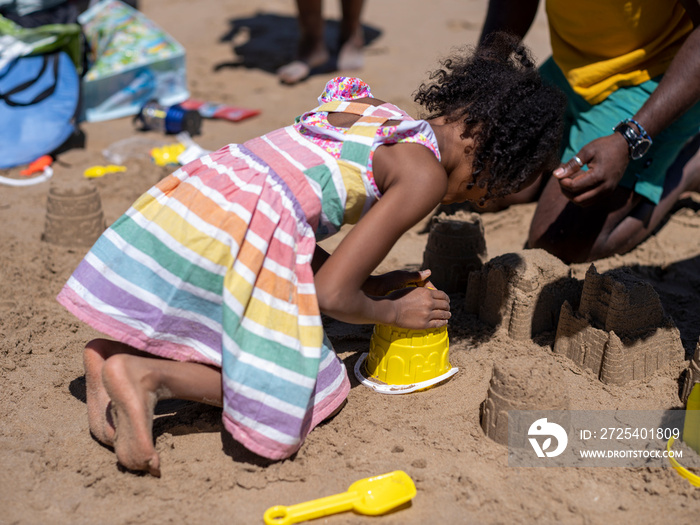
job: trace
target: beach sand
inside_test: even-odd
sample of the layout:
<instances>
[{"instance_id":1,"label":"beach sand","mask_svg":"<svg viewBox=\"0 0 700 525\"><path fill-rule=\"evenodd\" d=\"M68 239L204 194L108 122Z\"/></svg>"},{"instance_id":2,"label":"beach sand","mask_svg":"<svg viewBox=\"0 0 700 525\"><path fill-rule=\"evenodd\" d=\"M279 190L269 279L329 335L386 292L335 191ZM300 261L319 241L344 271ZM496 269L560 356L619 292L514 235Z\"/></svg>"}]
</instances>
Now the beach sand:
<instances>
[{"instance_id":1,"label":"beach sand","mask_svg":"<svg viewBox=\"0 0 700 525\"><path fill-rule=\"evenodd\" d=\"M481 426L481 406L488 396L494 365L530 363L534 370L557 368L556 375L534 373L531 387L548 390L542 381L557 381L550 388L566 396L571 410L654 410L683 408L680 394L684 373L700 336L700 194L684 199L660 229L632 252L595 263L598 275L626 266L633 277L650 284L677 330L683 355L644 378L618 385L601 381L598 375L554 350L555 331L545 326L535 338L496 329L466 301L466 290L452 294L453 316L449 326L451 364L461 369L450 381L426 391L398 396L381 395L358 383L351 369L368 347L372 326L351 326L326 319L328 334L348 368L352 386L347 405L336 417L314 430L294 458L270 463L246 451L223 431L219 409L176 400L158 405L154 434L162 466L162 479L126 472L118 466L113 451L94 441L88 432L82 354L84 343L100 334L76 320L54 298L90 246L44 242L49 191L84 182L83 169L107 163L101 151L117 141L137 135L147 141L175 141L156 132L136 133L130 118L106 122L83 124L87 146L60 155L52 182L23 188L2 187L0 194L0 464L0 524L167 523L258 524L268 506L292 504L344 491L354 480L402 469L414 479L418 493L409 506L382 517L364 517L350 512L316 521L329 524L522 523L697 523L700 493L670 468L509 468L507 447L487 437ZM296 20L293 0L142 0L141 9L186 47L189 86L192 97L260 110L260 115L237 123L205 120L196 142L211 151L285 125L314 104L331 73L318 74L295 86L280 86L273 71L291 58L296 42ZM376 97L393 102L418 116L411 93L452 48L476 42L485 14L485 0L369 0L363 17L367 34L366 65L357 75L370 84ZM105 224L115 221L140 194L170 171L134 157L124 162L128 170L88 181L99 193ZM524 205L481 216L488 259L522 251L534 205ZM404 236L378 270L420 267L428 236L428 218ZM549 55L548 31L541 12L526 40L539 62ZM338 4L326 3L330 40L337 31ZM565 268L576 282L583 283L589 264ZM341 236L326 243L331 250Z\"/></svg>"}]
</instances>

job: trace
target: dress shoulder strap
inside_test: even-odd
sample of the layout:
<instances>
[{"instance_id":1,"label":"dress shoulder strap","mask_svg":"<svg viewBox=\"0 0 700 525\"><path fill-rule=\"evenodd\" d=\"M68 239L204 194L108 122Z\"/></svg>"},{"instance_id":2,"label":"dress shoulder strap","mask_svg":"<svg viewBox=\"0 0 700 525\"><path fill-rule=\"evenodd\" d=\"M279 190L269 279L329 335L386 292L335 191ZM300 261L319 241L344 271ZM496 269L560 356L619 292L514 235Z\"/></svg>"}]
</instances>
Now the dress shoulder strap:
<instances>
[{"instance_id":1,"label":"dress shoulder strap","mask_svg":"<svg viewBox=\"0 0 700 525\"><path fill-rule=\"evenodd\" d=\"M338 100L325 103L313 110L315 112L341 112L350 113L362 116L369 116L382 117L386 120L391 120L395 119L400 120L411 119L408 115L392 104L386 103L378 106L349 100Z\"/></svg>"},{"instance_id":2,"label":"dress shoulder strap","mask_svg":"<svg viewBox=\"0 0 700 525\"><path fill-rule=\"evenodd\" d=\"M376 146L375 141L378 130L387 120L405 120L411 118L391 104L383 104L378 106L352 101L341 100L328 102L316 108L313 112L341 112L355 114L359 116L356 122L344 132L340 154L337 163L346 191L346 198L343 223L348 224L355 224L363 214L371 202L368 198L368 188L370 184L367 172L372 152Z\"/></svg>"},{"instance_id":3,"label":"dress shoulder strap","mask_svg":"<svg viewBox=\"0 0 700 525\"><path fill-rule=\"evenodd\" d=\"M361 117L347 130L341 151L340 159L363 166L367 165L374 143L374 138L379 128L388 120L405 120L407 115L391 104L383 104L378 106L352 101L331 101L320 106L314 111L343 112L359 115Z\"/></svg>"}]
</instances>

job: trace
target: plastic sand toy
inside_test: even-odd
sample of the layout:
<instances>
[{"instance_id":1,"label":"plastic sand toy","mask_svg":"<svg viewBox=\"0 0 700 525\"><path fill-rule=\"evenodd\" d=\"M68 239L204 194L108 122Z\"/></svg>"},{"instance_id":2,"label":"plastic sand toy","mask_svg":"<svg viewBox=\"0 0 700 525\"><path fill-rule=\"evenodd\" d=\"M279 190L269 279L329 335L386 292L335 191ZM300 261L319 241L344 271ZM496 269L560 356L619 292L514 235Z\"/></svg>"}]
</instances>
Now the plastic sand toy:
<instances>
[{"instance_id":1,"label":"plastic sand toy","mask_svg":"<svg viewBox=\"0 0 700 525\"><path fill-rule=\"evenodd\" d=\"M700 455L700 383L696 383L693 387L688 398L683 431L683 442ZM700 487L700 476L683 467L671 453L671 451L675 440L672 436L667 443L667 450L669 453L669 460L678 473L689 481L694 487Z\"/></svg>"},{"instance_id":2,"label":"plastic sand toy","mask_svg":"<svg viewBox=\"0 0 700 525\"><path fill-rule=\"evenodd\" d=\"M84 176L87 178L98 178L103 176L109 173L125 172L127 168L125 166L115 165L107 165L105 166L93 166L89 168L84 171Z\"/></svg>"},{"instance_id":3,"label":"plastic sand toy","mask_svg":"<svg viewBox=\"0 0 700 525\"><path fill-rule=\"evenodd\" d=\"M150 153L153 160L158 166L174 165L178 165L178 156L182 154L186 150L186 146L181 143L173 143L175 144L166 145L161 147L153 148Z\"/></svg>"},{"instance_id":4,"label":"plastic sand toy","mask_svg":"<svg viewBox=\"0 0 700 525\"><path fill-rule=\"evenodd\" d=\"M449 364L449 340L446 326L441 328L424 330L408 330L385 325L376 325L370 341L370 352L362 355L355 365L355 373L359 381L377 392L387 394L402 394L427 389L453 376L458 370Z\"/></svg>"},{"instance_id":5,"label":"plastic sand toy","mask_svg":"<svg viewBox=\"0 0 700 525\"><path fill-rule=\"evenodd\" d=\"M50 167L53 162L53 157L49 155L43 155L34 161L30 163L26 169L20 171L20 175L25 176L30 176L40 172L44 171L46 167Z\"/></svg>"},{"instance_id":6,"label":"plastic sand toy","mask_svg":"<svg viewBox=\"0 0 700 525\"><path fill-rule=\"evenodd\" d=\"M28 167L20 172L22 179L17 179L8 177L0 176L0 184L18 187L34 185L49 180L53 175L53 170L52 166L53 158L49 155L43 155L28 165ZM32 176L39 172L41 175Z\"/></svg>"},{"instance_id":7,"label":"plastic sand toy","mask_svg":"<svg viewBox=\"0 0 700 525\"><path fill-rule=\"evenodd\" d=\"M291 506L275 506L268 509L264 514L264 521L266 525L287 525L351 510L361 514L370 515L380 515L410 501L416 494L416 488L411 478L404 471L394 471L389 473L359 480L351 484L347 492Z\"/></svg>"},{"instance_id":8,"label":"plastic sand toy","mask_svg":"<svg viewBox=\"0 0 700 525\"><path fill-rule=\"evenodd\" d=\"M700 476L694 474L680 464L676 458L670 455L675 441L674 437L671 437L668 442L666 448L669 454L669 460L672 466L674 467L681 477L687 479L690 484L696 487L700 487Z\"/></svg>"},{"instance_id":9,"label":"plastic sand toy","mask_svg":"<svg viewBox=\"0 0 700 525\"><path fill-rule=\"evenodd\" d=\"M134 121L140 123L145 130L158 130L167 134L176 134L185 131L192 135L199 135L201 128L201 122L202 118L200 114L197 110L187 110L179 105L174 105L169 107L163 106L155 100L149 100L141 109Z\"/></svg>"}]
</instances>

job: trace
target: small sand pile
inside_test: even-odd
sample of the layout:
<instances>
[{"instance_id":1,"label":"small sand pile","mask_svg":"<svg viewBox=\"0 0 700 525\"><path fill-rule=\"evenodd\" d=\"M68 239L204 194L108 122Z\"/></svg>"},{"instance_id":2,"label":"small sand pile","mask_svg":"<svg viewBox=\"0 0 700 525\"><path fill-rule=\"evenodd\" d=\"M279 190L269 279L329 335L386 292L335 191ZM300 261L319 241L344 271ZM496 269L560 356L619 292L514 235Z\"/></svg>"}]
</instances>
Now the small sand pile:
<instances>
[{"instance_id":1,"label":"small sand pile","mask_svg":"<svg viewBox=\"0 0 700 525\"><path fill-rule=\"evenodd\" d=\"M488 437L501 444L508 445L508 410L565 410L569 408L569 398L562 367L544 352L541 356L521 356L509 357L494 365L487 396L481 407L481 426Z\"/></svg>"}]
</instances>

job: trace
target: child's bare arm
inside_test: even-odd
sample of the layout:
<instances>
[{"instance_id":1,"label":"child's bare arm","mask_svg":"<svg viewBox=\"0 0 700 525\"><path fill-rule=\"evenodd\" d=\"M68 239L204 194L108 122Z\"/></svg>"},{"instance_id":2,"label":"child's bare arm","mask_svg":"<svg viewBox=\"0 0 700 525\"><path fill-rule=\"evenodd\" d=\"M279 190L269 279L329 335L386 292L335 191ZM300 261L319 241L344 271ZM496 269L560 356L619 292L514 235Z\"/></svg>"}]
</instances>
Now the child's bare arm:
<instances>
[{"instance_id":1,"label":"child's bare arm","mask_svg":"<svg viewBox=\"0 0 700 525\"><path fill-rule=\"evenodd\" d=\"M420 286L432 286L428 279L431 274L431 270L394 270L387 273L368 276L362 287L363 292L371 296L384 296L393 291L413 285ZM312 269L315 274L328 259L331 255L317 244L312 261Z\"/></svg>"},{"instance_id":2,"label":"child's bare arm","mask_svg":"<svg viewBox=\"0 0 700 525\"><path fill-rule=\"evenodd\" d=\"M386 170L383 196L346 236L316 274L315 280L320 309L326 314L342 321L359 324L382 323L416 329L443 326L449 317L449 299L444 292L427 288L419 288L398 292L382 298L367 296L361 288L371 273L385 257L400 236L431 212L443 197L446 186L446 175L434 156L425 147L415 144L392 145L390 155L384 155L384 161L388 156L391 162L381 162Z\"/></svg>"}]
</instances>

